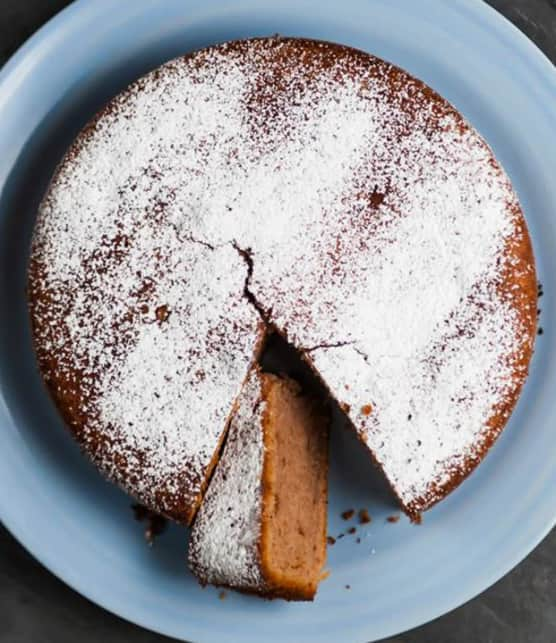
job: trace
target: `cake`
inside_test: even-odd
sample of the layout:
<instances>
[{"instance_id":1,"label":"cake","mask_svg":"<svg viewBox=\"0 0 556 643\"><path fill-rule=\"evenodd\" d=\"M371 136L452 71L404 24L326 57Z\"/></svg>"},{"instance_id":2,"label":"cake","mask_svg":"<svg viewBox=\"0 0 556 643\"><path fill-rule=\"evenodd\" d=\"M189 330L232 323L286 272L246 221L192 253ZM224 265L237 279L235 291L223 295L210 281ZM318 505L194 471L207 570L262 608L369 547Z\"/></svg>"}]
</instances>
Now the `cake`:
<instances>
[{"instance_id":1,"label":"cake","mask_svg":"<svg viewBox=\"0 0 556 643\"><path fill-rule=\"evenodd\" d=\"M41 205L32 244L29 295L34 344L43 378L70 429L103 472L152 510L190 524L202 498L242 386L260 348L262 327L276 329L308 362L347 415L371 461L381 468L404 511L413 519L450 492L479 464L509 419L527 374L536 330L536 275L530 240L519 203L508 178L481 137L448 102L411 75L364 52L329 43L277 37L227 43L171 61L136 82L116 98L83 130L62 162Z\"/></svg>"},{"instance_id":2,"label":"cake","mask_svg":"<svg viewBox=\"0 0 556 643\"><path fill-rule=\"evenodd\" d=\"M264 373L254 368L239 399L238 409L232 418L225 447L192 529L189 551L189 566L203 584L209 583L274 598L278 597L293 600L313 600L319 581L323 578L326 553L328 428L329 418L322 405L301 392L299 385L290 379Z\"/></svg>"}]
</instances>

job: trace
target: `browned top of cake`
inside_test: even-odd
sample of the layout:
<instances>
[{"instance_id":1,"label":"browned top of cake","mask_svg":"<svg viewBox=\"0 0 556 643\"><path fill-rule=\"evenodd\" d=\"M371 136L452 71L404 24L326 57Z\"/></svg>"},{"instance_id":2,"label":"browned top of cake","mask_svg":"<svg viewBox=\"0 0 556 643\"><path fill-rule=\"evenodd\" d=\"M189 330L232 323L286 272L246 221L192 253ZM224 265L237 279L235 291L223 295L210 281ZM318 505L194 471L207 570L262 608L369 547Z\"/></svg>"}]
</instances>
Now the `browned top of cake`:
<instances>
[{"instance_id":1,"label":"browned top of cake","mask_svg":"<svg viewBox=\"0 0 556 643\"><path fill-rule=\"evenodd\" d=\"M251 358L259 311L309 357L335 397L343 403L363 442L370 448L406 509L416 513L441 497L475 466L506 422L525 377L533 345L536 305L534 264L524 219L508 180L482 139L445 100L407 73L362 52L327 43L280 38L229 43L168 63L121 94L82 134L61 166L41 209L33 247L30 294L35 341L43 373L63 414L97 462L143 501L171 515L186 495L191 505L219 441L220 432ZM245 278L248 298L241 298Z\"/></svg>"}]
</instances>

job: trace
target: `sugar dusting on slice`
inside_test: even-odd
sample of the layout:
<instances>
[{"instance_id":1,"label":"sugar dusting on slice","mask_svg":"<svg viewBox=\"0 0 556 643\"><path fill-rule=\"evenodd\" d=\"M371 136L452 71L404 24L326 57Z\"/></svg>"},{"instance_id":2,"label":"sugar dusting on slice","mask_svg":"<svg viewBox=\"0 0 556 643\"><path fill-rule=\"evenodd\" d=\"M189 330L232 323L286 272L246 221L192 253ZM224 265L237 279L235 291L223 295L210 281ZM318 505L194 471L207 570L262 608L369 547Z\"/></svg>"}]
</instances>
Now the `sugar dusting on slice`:
<instances>
[{"instance_id":1,"label":"sugar dusting on slice","mask_svg":"<svg viewBox=\"0 0 556 643\"><path fill-rule=\"evenodd\" d=\"M262 478L264 458L264 446L262 421L265 408L258 369L253 369L238 400L238 409L231 422L226 444L218 466L195 522L191 536L189 551L189 564L197 576L207 583L229 585L261 592L265 583L261 573L259 546L261 531L262 499Z\"/></svg>"}]
</instances>

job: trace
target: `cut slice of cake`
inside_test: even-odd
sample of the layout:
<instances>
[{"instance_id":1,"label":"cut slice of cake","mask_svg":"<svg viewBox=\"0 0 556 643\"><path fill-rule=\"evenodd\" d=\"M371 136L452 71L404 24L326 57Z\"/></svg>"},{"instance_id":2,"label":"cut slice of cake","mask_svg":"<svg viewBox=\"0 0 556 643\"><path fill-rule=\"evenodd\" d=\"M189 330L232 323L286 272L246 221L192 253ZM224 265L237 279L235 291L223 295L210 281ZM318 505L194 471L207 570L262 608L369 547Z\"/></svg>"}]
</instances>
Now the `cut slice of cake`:
<instances>
[{"instance_id":1,"label":"cut slice of cake","mask_svg":"<svg viewBox=\"0 0 556 643\"><path fill-rule=\"evenodd\" d=\"M203 584L211 583L273 598L284 598L290 600L312 600L322 577L326 554L328 440L329 414L311 397L302 393L300 386L290 379L264 373L256 366L251 372L241 394L238 407L231 421L227 440L219 463L193 527L189 551L189 566Z\"/></svg>"}]
</instances>

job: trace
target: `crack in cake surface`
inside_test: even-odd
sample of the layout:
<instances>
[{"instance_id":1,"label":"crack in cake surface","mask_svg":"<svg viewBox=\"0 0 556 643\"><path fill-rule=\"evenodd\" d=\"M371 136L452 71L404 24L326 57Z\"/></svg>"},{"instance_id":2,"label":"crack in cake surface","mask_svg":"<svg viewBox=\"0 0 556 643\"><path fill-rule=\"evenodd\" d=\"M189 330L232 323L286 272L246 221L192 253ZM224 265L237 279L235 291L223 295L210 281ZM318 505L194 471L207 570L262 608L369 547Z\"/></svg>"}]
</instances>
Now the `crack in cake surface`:
<instances>
[{"instance_id":1,"label":"crack in cake surface","mask_svg":"<svg viewBox=\"0 0 556 643\"><path fill-rule=\"evenodd\" d=\"M270 321L271 313L271 309L265 309L258 300L251 290L250 287L254 269L253 251L249 248L241 248L234 239L231 243L232 247L236 250L246 265L246 275L244 283L243 295L249 303L257 312L267 327L271 327L272 325Z\"/></svg>"},{"instance_id":2,"label":"crack in cake surface","mask_svg":"<svg viewBox=\"0 0 556 643\"><path fill-rule=\"evenodd\" d=\"M306 347L300 347L299 349L301 353L312 353L318 350L330 348L340 348L346 346L353 345L354 341L340 342L324 343L318 344L314 346Z\"/></svg>"}]
</instances>

